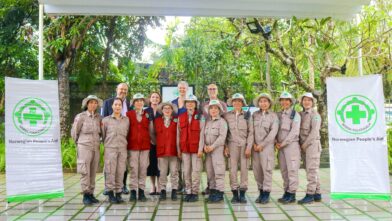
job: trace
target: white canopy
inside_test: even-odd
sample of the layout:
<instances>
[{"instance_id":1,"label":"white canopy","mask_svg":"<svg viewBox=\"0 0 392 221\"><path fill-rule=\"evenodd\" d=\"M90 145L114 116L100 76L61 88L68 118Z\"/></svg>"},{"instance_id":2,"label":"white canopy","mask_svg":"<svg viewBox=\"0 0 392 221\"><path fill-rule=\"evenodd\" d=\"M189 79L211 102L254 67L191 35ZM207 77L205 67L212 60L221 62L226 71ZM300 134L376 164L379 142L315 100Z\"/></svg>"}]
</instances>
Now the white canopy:
<instances>
[{"instance_id":1,"label":"white canopy","mask_svg":"<svg viewBox=\"0 0 392 221\"><path fill-rule=\"evenodd\" d=\"M226 17L261 17L290 18L293 16L300 18L318 18L331 17L346 20L353 18L355 14L360 13L362 5L369 4L371 0L39 0L40 4L44 4L44 10L47 14L88 15L124 15L147 16L203 16Z\"/></svg>"}]
</instances>

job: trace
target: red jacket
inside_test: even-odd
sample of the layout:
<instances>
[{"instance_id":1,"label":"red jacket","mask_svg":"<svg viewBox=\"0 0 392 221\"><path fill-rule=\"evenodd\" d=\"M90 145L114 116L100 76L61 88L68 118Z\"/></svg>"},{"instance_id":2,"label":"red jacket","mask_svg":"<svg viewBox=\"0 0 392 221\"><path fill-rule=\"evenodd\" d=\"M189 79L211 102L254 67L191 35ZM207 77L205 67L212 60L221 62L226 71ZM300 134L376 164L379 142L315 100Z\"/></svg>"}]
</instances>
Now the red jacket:
<instances>
[{"instance_id":1,"label":"red jacket","mask_svg":"<svg viewBox=\"0 0 392 221\"><path fill-rule=\"evenodd\" d=\"M142 120L139 122L136 117L136 112L135 110L131 110L126 113L126 114L129 119L130 125L130 129L128 135L128 150L149 150L150 148L150 140L149 125L150 121L147 116L148 113L144 112L142 115Z\"/></svg>"},{"instance_id":2,"label":"red jacket","mask_svg":"<svg viewBox=\"0 0 392 221\"><path fill-rule=\"evenodd\" d=\"M156 145L157 157L177 156L177 147L176 143L177 133L177 118L172 119L169 127L167 129L165 126L163 117L159 117L154 120L154 124L156 133Z\"/></svg>"},{"instance_id":3,"label":"red jacket","mask_svg":"<svg viewBox=\"0 0 392 221\"><path fill-rule=\"evenodd\" d=\"M188 114L189 113L184 113L179 116L180 136L180 148L183 153L197 153L198 151L200 135L200 121L199 119L195 119L197 115L196 111L192 117L191 123L189 125Z\"/></svg>"}]
</instances>

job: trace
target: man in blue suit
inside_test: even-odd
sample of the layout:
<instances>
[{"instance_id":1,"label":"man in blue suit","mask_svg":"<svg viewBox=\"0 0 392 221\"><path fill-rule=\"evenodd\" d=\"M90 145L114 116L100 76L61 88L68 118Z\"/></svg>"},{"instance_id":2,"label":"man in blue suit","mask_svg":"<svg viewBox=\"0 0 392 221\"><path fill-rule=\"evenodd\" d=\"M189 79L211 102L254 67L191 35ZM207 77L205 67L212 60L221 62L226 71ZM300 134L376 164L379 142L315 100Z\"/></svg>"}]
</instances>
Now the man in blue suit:
<instances>
[{"instance_id":1,"label":"man in blue suit","mask_svg":"<svg viewBox=\"0 0 392 221\"><path fill-rule=\"evenodd\" d=\"M128 85L125 83L121 83L117 85L116 92L116 97L110 98L104 101L102 110L101 111L101 115L104 117L112 115L113 111L112 106L115 98L120 98L123 102L122 108L123 106L123 108L121 112L122 116L126 116L126 112L130 110L130 104L129 100L125 99L127 98L128 90ZM129 190L127 189L126 182L127 178L128 170L127 168L124 174L123 185L124 183L123 190L123 194L129 194ZM104 195L106 195L106 190L105 188Z\"/></svg>"}]
</instances>

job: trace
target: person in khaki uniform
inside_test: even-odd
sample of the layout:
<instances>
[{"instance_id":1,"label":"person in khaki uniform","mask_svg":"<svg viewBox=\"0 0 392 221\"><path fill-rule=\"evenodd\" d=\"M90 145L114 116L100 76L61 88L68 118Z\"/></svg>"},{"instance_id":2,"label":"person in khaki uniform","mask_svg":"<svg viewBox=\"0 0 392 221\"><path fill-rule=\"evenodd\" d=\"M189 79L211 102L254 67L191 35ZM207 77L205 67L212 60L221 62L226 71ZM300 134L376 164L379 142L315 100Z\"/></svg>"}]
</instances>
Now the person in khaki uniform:
<instances>
[{"instance_id":1,"label":"person in khaki uniform","mask_svg":"<svg viewBox=\"0 0 392 221\"><path fill-rule=\"evenodd\" d=\"M270 198L270 193L272 189L272 177L275 164L275 156L274 143L279 127L279 120L277 114L270 109L272 105L272 99L270 95L266 93L262 93L253 100L254 106L261 108L259 110L253 113L251 122L253 127L252 131L254 134L253 154L252 155L253 163L252 165L255 178L260 193L255 203L267 204Z\"/></svg>"},{"instance_id":2,"label":"person in khaki uniform","mask_svg":"<svg viewBox=\"0 0 392 221\"><path fill-rule=\"evenodd\" d=\"M145 184L147 173L147 169L149 162L150 143L153 138L154 134L154 128L151 114L143 110L144 105L148 102L142 94L136 93L131 101L134 109L126 113L130 123L130 127L128 135L128 161L130 168L130 181L129 183L131 192L130 197L130 202L136 201L136 194L138 190L138 200L143 202L147 200L144 193L145 188Z\"/></svg>"},{"instance_id":3,"label":"person in khaki uniform","mask_svg":"<svg viewBox=\"0 0 392 221\"><path fill-rule=\"evenodd\" d=\"M127 117L122 115L121 113L123 106L123 101L119 98L115 98L112 105L113 112L112 115L105 117L102 121L101 130L102 128L102 138L104 145L104 165L105 163L104 170L106 179L105 180L105 187L108 192L109 202L114 203L120 203L124 202L121 196L123 189L123 182L124 173L126 169L127 149L127 137L129 129L129 121Z\"/></svg>"},{"instance_id":4,"label":"person in khaki uniform","mask_svg":"<svg viewBox=\"0 0 392 221\"><path fill-rule=\"evenodd\" d=\"M209 182L210 193L207 201L210 203L215 203L223 201L224 188L225 168L225 161L223 153L228 127L226 121L220 116L223 112L223 108L218 100L210 100L208 108L209 117L204 128L201 131L199 147L199 151L203 150L206 154L206 163L207 177L210 177Z\"/></svg>"},{"instance_id":5,"label":"person in khaki uniform","mask_svg":"<svg viewBox=\"0 0 392 221\"><path fill-rule=\"evenodd\" d=\"M282 175L284 183L284 190L285 192L282 198L278 199L278 201L284 204L292 203L296 201L295 197L298 186L298 172L300 165L300 159L299 134L300 129L301 117L294 109L295 100L291 94L287 92L282 92L279 99L282 111L278 113L279 121L279 129L277 137L276 147L279 151L278 156L280 168Z\"/></svg>"},{"instance_id":6,"label":"person in khaki uniform","mask_svg":"<svg viewBox=\"0 0 392 221\"><path fill-rule=\"evenodd\" d=\"M190 95L185 98L185 105L187 112L179 115L178 129L177 134L177 144L179 147L182 159L184 176L185 184L185 193L184 202L194 202L198 201L198 195L200 188L200 175L202 168L202 152L199 154L199 147L200 133L201 129L205 123L205 119L201 112L199 109L199 103L196 96Z\"/></svg>"},{"instance_id":7,"label":"person in khaki uniform","mask_svg":"<svg viewBox=\"0 0 392 221\"><path fill-rule=\"evenodd\" d=\"M246 203L245 193L248 188L248 158L250 158L254 135L251 130L250 117L250 112L243 111L242 107L247 105L244 96L239 93L235 93L227 102L229 106L233 106L235 109L222 115L228 124L228 131L225 149L225 156L230 158L229 162L230 164L230 184L233 195L231 202L234 203ZM238 167L240 164L240 184L238 184Z\"/></svg>"},{"instance_id":8,"label":"person in khaki uniform","mask_svg":"<svg viewBox=\"0 0 392 221\"><path fill-rule=\"evenodd\" d=\"M312 93L305 93L300 99L301 105L304 111L300 112L301 117L300 138L300 142L302 153L302 159L305 165L308 183L307 188L306 195L303 199L298 201L299 204L304 204L311 203L315 201L320 202L321 200L320 183L319 170L321 150L320 136L321 118L319 114L314 108L316 104L316 99L314 98Z\"/></svg>"},{"instance_id":9,"label":"person in khaki uniform","mask_svg":"<svg viewBox=\"0 0 392 221\"><path fill-rule=\"evenodd\" d=\"M223 109L223 113L226 113L227 111L227 106L225 102L221 100L218 99L218 87L217 85L212 83L207 86L208 99L201 103L201 110L203 111L203 115L206 120L208 117L208 106L210 101L213 100L219 100L220 103ZM210 189L208 185L209 181L211 178L212 177L207 177L207 186L203 192L202 190L202 195L207 195L210 193Z\"/></svg>"},{"instance_id":10,"label":"person in khaki uniform","mask_svg":"<svg viewBox=\"0 0 392 221\"><path fill-rule=\"evenodd\" d=\"M82 101L82 108L84 111L76 116L71 131L71 135L77 146L77 170L81 177L80 181L83 194L83 203L86 205L90 205L94 203L100 203L94 196L95 184L95 179L99 164L100 152L100 142L101 132L100 127L101 121L101 117L97 111L98 107L102 106L103 101L94 95L90 95Z\"/></svg>"},{"instance_id":11,"label":"person in khaki uniform","mask_svg":"<svg viewBox=\"0 0 392 221\"><path fill-rule=\"evenodd\" d=\"M159 105L158 110L162 116L157 117L154 121L154 125L156 134L156 146L158 161L158 167L160 171L159 183L161 191L159 200L166 200L166 195L167 175L170 170L171 184L172 189L171 194L171 199L176 202L177 198L177 193L179 181L179 165L178 160L179 156L179 152L177 149L177 118L173 116L175 116L178 110L176 105L168 102L164 102Z\"/></svg>"}]
</instances>

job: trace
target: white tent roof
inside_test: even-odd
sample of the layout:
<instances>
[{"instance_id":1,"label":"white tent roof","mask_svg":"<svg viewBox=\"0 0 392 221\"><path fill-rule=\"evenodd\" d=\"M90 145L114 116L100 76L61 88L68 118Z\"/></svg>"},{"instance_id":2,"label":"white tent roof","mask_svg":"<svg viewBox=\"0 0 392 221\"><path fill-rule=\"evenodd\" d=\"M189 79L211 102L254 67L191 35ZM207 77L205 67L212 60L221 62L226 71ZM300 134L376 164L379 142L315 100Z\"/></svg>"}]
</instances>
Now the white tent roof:
<instances>
[{"instance_id":1,"label":"white tent roof","mask_svg":"<svg viewBox=\"0 0 392 221\"><path fill-rule=\"evenodd\" d=\"M318 18L331 17L346 20L353 18L355 14L359 13L363 5L369 4L371 0L39 0L40 3L44 4L44 9L47 14L87 15L124 15L147 16L203 16L226 17L264 17L287 18L294 16L301 18Z\"/></svg>"}]
</instances>

